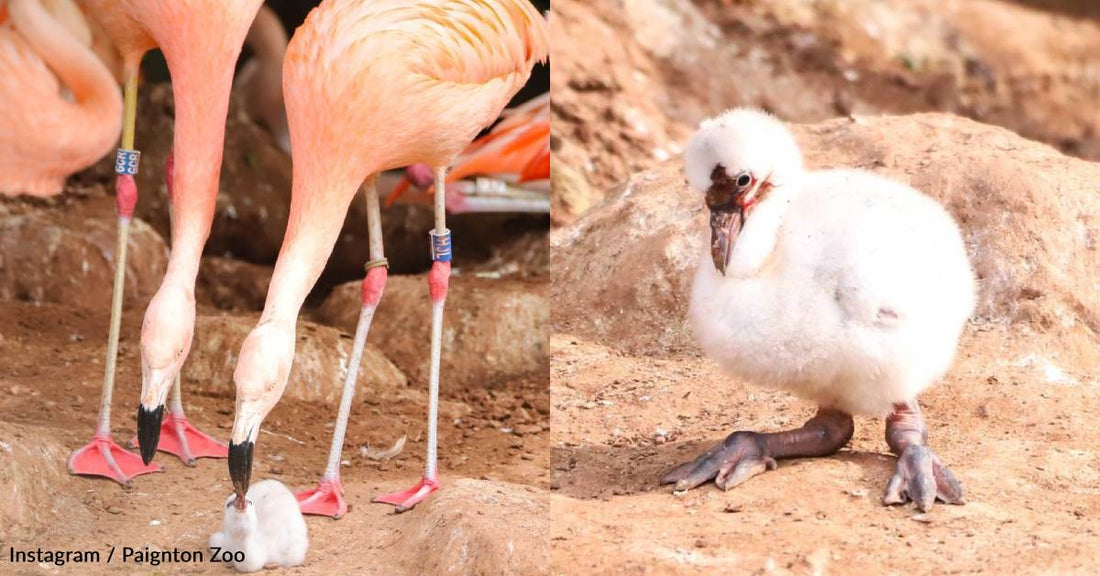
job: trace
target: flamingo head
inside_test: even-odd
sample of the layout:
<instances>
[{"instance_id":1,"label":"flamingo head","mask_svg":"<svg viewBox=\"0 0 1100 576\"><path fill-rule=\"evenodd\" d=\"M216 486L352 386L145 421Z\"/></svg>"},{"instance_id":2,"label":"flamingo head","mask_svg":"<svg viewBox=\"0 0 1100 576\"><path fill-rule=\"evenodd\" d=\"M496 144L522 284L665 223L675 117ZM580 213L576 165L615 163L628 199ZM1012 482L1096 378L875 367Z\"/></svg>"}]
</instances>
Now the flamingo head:
<instances>
[{"instance_id":1,"label":"flamingo head","mask_svg":"<svg viewBox=\"0 0 1100 576\"><path fill-rule=\"evenodd\" d=\"M138 440L143 461L147 464L152 461L157 449L166 398L188 354L192 341L195 323L195 302L193 292L166 281L158 291L148 306L144 320L141 337L142 389L137 419L138 427Z\"/></svg>"},{"instance_id":2,"label":"flamingo head","mask_svg":"<svg viewBox=\"0 0 1100 576\"><path fill-rule=\"evenodd\" d=\"M685 150L684 159L689 186L703 195L710 215L711 253L714 265L720 274L724 274L734 244L754 206L767 197L771 190L786 183L802 172L802 157L794 138L781 121L766 113L749 109L735 109L703 122Z\"/></svg>"},{"instance_id":3,"label":"flamingo head","mask_svg":"<svg viewBox=\"0 0 1100 576\"><path fill-rule=\"evenodd\" d=\"M295 348L294 324L268 320L260 323L244 341L234 374L236 393L235 418L228 450L228 465L238 501L243 501L249 487L254 447L262 422L278 402L284 391L288 380Z\"/></svg>"}]
</instances>

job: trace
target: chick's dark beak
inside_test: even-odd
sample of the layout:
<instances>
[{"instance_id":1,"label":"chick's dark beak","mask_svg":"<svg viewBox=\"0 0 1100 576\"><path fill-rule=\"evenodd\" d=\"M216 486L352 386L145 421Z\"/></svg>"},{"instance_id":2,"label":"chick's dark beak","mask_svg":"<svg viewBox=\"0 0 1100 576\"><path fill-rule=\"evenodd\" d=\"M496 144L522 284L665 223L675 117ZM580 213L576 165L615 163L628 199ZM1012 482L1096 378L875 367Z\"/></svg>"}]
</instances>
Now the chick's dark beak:
<instances>
[{"instance_id":1,"label":"chick's dark beak","mask_svg":"<svg viewBox=\"0 0 1100 576\"><path fill-rule=\"evenodd\" d=\"M137 417L137 434L142 460L147 466L153 459L157 450L164 410L164 404L153 410L149 410L143 406L139 406Z\"/></svg>"},{"instance_id":2,"label":"chick's dark beak","mask_svg":"<svg viewBox=\"0 0 1100 576\"><path fill-rule=\"evenodd\" d=\"M714 265L716 269L720 274L724 275L733 244L743 226L743 210L740 206L725 210L711 210L710 218L711 236L711 252Z\"/></svg>"},{"instance_id":3,"label":"chick's dark beak","mask_svg":"<svg viewBox=\"0 0 1100 576\"><path fill-rule=\"evenodd\" d=\"M245 497L249 487L253 456L254 441L247 439L241 444L230 442L228 453L228 467L236 495L237 509L244 509Z\"/></svg>"}]
</instances>

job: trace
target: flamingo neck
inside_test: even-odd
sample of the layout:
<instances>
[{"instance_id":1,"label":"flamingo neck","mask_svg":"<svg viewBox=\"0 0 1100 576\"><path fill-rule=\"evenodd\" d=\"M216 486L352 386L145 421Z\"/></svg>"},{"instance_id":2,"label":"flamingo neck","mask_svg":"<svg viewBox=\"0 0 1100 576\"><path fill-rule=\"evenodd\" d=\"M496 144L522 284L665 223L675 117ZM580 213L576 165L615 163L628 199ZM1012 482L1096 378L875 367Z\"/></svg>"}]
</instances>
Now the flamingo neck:
<instances>
[{"instance_id":1,"label":"flamingo neck","mask_svg":"<svg viewBox=\"0 0 1100 576\"><path fill-rule=\"evenodd\" d=\"M272 320L294 323L304 302L320 276L330 255L341 230L350 202L359 183L355 178L339 174L336 164L331 172L316 172L309 169L310 162L304 158L296 162L289 221L270 284L261 321ZM308 211L308 220L301 215Z\"/></svg>"}]
</instances>

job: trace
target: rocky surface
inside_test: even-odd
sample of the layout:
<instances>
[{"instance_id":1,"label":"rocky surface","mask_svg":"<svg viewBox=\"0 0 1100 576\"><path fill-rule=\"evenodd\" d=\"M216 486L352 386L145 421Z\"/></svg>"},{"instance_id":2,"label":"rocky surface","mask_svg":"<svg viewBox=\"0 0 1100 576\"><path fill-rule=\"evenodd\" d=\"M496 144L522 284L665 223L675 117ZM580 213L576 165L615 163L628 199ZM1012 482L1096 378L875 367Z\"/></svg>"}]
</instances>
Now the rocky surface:
<instances>
[{"instance_id":1,"label":"rocky surface","mask_svg":"<svg viewBox=\"0 0 1100 576\"><path fill-rule=\"evenodd\" d=\"M66 197L50 202L8 201L0 204L0 299L10 299L71 304L78 307L110 309L118 236L118 226L113 198L100 194L89 197ZM128 308L142 308L159 287L167 262L168 250L162 238L146 222L135 218L131 223L127 251L124 304Z\"/></svg>"},{"instance_id":2,"label":"rocky surface","mask_svg":"<svg viewBox=\"0 0 1100 576\"><path fill-rule=\"evenodd\" d=\"M335 404L339 402L344 379L351 354L352 342L350 336L336 329L304 321L299 323L294 362L283 398ZM184 366L183 376L190 389L231 397L235 395L232 378L241 344L258 321L258 315L208 315L198 317L191 352ZM364 351L357 382L359 395L368 389L373 397L395 397L404 393L407 383L404 373L391 362L375 347L368 344Z\"/></svg>"},{"instance_id":3,"label":"rocky surface","mask_svg":"<svg viewBox=\"0 0 1100 576\"><path fill-rule=\"evenodd\" d=\"M196 302L201 306L208 306L223 310L238 311L259 311L263 309L268 287L272 273L272 267L222 257L209 256L203 257L195 287Z\"/></svg>"},{"instance_id":4,"label":"rocky surface","mask_svg":"<svg viewBox=\"0 0 1100 576\"><path fill-rule=\"evenodd\" d=\"M549 507L546 493L523 485L467 479L460 479L451 484L435 498L426 503L425 518L412 521L398 531L398 538L389 553L395 564L410 572L450 575L485 574L546 574L549 560Z\"/></svg>"}]
</instances>

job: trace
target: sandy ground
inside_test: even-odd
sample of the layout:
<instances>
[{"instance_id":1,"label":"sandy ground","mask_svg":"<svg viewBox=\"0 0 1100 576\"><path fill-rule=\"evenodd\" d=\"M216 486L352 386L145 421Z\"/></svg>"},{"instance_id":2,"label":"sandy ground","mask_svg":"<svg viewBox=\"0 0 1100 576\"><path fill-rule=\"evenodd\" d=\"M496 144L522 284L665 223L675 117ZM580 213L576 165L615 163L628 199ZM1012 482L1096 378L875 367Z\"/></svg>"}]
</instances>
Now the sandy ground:
<instances>
[{"instance_id":1,"label":"sandy ground","mask_svg":"<svg viewBox=\"0 0 1100 576\"><path fill-rule=\"evenodd\" d=\"M546 534L546 514L531 514L528 507L545 507L548 472L548 435L543 430L549 417L545 377L536 373L485 390L474 383L445 383L440 434L440 463L445 487L426 503L404 515L395 515L390 506L369 504L372 495L406 487L417 480L423 464L426 392L414 389L403 402L385 403L364 393L355 399L341 472L351 512L339 521L308 516L311 546L306 566L279 572L297 574L420 572L423 567L458 558L465 561L437 567L439 573L478 571L486 568L456 546L479 550L477 544L487 538L505 545L512 539L530 548L516 551L534 558L513 560L511 569L546 560L539 541L519 542L525 534ZM129 491L110 481L69 476L64 469L68 452L90 439L98 405L107 315L48 304L0 303L0 365L6 366L0 384L1 470L18 476L3 496L8 513L15 516L16 526L5 523L4 547L102 551L105 555L109 546L160 549L203 549L210 533L220 528L222 503L231 490L224 461L202 460L192 469L164 452L157 455L166 472L138 477ZM295 490L313 486L324 466L336 407L290 400L282 402L269 417L257 448L253 479L277 478ZM113 421L116 440L128 439L135 429L134 405L141 383L136 335L140 328L140 314L126 314ZM193 424L217 437L226 437L233 418L231 397L189 393L185 382L185 404ZM227 573L225 566L196 564L142 565L116 563L92 566L91 573ZM404 434L410 439L403 453L391 462L375 462L361 457L359 446L388 446ZM522 407L535 424L507 433L501 431ZM19 565L14 573L70 573L71 567ZM491 506L493 499L512 500L507 505ZM464 498L448 498L449 491L460 491ZM425 541L435 549L421 555ZM508 562L497 562L497 569L508 569Z\"/></svg>"},{"instance_id":2,"label":"sandy ground","mask_svg":"<svg viewBox=\"0 0 1100 576\"><path fill-rule=\"evenodd\" d=\"M814 407L789 395L741 384L722 374L710 361L690 355L662 358L628 356L565 334L555 335L552 348L552 565L555 573L684 574L713 569L725 573L878 573L903 574L986 573L1089 573L1100 555L1100 454L1095 449L1100 433L1092 420L1100 410L1100 382L1095 373L1074 375L1043 359L1043 343L998 329L980 331L972 327L965 337L959 359L946 379L921 396L933 447L963 482L969 502L963 506L938 505L925 515L910 507L883 507L880 500L895 463L884 442L882 420L860 418L850 446L830 459L782 461L778 468L725 493L710 484L680 496L656 484L662 474L737 429L769 431L797 427L812 414Z\"/></svg>"}]
</instances>

